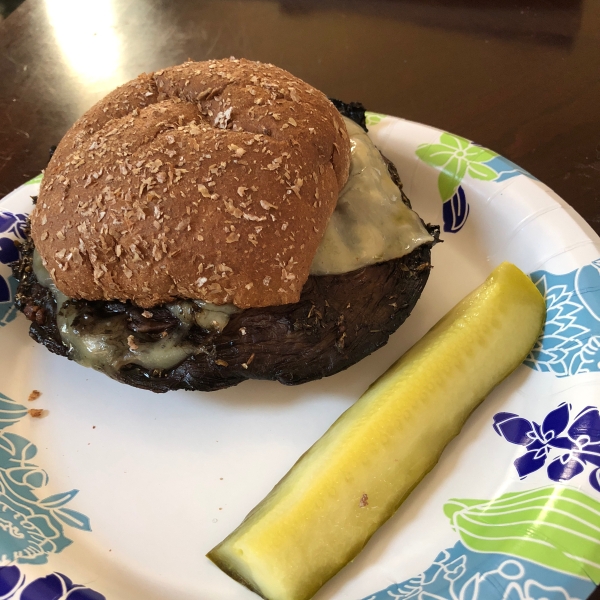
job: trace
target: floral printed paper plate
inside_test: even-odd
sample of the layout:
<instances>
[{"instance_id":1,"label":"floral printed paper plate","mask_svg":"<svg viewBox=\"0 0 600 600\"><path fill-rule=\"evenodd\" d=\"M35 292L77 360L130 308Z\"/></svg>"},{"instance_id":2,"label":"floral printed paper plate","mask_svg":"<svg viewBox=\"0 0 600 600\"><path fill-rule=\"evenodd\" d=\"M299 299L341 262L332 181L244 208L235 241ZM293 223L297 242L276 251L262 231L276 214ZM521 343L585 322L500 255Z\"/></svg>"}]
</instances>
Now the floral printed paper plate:
<instances>
[{"instance_id":1,"label":"floral printed paper plate","mask_svg":"<svg viewBox=\"0 0 600 600\"><path fill-rule=\"evenodd\" d=\"M250 600L257 597L226 576L204 557L207 551L233 530L301 455L378 375L498 264L507 259L529 274L546 298L549 316L542 336L526 362L485 400L427 477L354 562L319 591L318 599L369 600L584 600L600 579L600 240L592 229L551 190L507 159L464 139L423 125L371 113L367 116L371 135L385 154L395 162L415 207L426 221L442 224L444 242L433 250L434 271L415 311L389 344L346 372L292 389L270 382L246 382L237 387L211 394L180 392L158 395L127 387L46 351L27 337L28 323L11 305L16 288L7 265L17 257L12 240L23 238L23 225L40 181L33 180L8 196L0 204L0 599L47 600ZM29 414L30 408L44 409L40 419ZM27 400L34 389L42 393L38 400Z\"/></svg>"}]
</instances>

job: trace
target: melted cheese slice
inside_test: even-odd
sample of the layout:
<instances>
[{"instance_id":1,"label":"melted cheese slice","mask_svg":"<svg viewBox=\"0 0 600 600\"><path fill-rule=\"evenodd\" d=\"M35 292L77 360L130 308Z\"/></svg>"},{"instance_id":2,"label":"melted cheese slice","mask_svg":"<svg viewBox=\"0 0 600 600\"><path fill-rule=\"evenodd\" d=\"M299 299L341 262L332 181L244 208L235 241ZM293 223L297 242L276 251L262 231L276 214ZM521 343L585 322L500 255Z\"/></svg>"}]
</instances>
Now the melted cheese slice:
<instances>
[{"instance_id":1,"label":"melted cheese slice","mask_svg":"<svg viewBox=\"0 0 600 600\"><path fill-rule=\"evenodd\" d=\"M352 156L349 178L341 192L336 206L311 266L310 275L322 275L346 273L368 265L386 261L404 256L423 244L434 241L417 214L403 203L400 191L390 176L385 161L365 131L350 119L344 118L350 138Z\"/></svg>"}]
</instances>

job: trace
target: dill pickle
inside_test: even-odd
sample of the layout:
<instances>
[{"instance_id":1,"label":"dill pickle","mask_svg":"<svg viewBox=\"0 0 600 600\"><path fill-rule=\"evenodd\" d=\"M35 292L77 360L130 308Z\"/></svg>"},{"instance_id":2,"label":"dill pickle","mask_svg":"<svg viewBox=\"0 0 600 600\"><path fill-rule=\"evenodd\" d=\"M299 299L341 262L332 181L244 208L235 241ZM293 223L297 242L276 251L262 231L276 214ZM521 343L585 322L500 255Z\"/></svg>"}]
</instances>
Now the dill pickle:
<instances>
[{"instance_id":1,"label":"dill pickle","mask_svg":"<svg viewBox=\"0 0 600 600\"><path fill-rule=\"evenodd\" d=\"M300 459L270 493L248 516L238 528L208 554L209 558L225 572L267 600L308 600L328 580L357 555L380 526L392 516L420 480L435 466L444 448L460 431L468 417L493 388L522 363L540 334L545 318L545 302L531 280L514 265L504 263L495 269L486 281L451 310L363 394Z\"/></svg>"}]
</instances>

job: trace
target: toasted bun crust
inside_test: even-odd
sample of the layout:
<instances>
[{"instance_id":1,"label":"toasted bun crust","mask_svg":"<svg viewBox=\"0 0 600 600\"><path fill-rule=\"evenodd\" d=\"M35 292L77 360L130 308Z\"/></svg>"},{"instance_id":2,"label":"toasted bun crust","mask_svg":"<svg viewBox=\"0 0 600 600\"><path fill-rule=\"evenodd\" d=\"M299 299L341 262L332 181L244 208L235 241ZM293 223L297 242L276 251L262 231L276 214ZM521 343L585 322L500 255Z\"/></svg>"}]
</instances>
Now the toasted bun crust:
<instances>
[{"instance_id":1,"label":"toasted bun crust","mask_svg":"<svg viewBox=\"0 0 600 600\"><path fill-rule=\"evenodd\" d=\"M46 171L31 222L33 240L58 288L69 297L91 300L129 300L144 308L181 298L202 299L216 304L233 303L241 308L267 306L297 302L321 237L348 175L350 156L349 139L341 116L323 94L287 72L271 65L231 59L205 62L191 62L151 74L145 74L113 91L78 120L60 143Z\"/></svg>"}]
</instances>

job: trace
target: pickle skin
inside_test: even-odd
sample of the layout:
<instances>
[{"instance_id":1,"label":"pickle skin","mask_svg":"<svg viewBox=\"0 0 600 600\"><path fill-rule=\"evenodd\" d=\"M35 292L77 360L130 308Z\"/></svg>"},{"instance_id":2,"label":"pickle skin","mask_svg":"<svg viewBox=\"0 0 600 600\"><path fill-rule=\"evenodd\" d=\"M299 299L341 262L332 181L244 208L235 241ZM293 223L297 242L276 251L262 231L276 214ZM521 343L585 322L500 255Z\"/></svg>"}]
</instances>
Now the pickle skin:
<instances>
[{"instance_id":1,"label":"pickle skin","mask_svg":"<svg viewBox=\"0 0 600 600\"><path fill-rule=\"evenodd\" d=\"M546 312L544 299L529 278L511 263L504 263L495 269L485 282L460 302L376 381L366 391L299 460L259 505L254 508L241 525L206 555L224 572L267 600L308 600L333 576L357 555L379 527L390 518L422 478L434 467L446 445L457 435L469 416L488 394L526 358L542 330Z\"/></svg>"}]
</instances>

